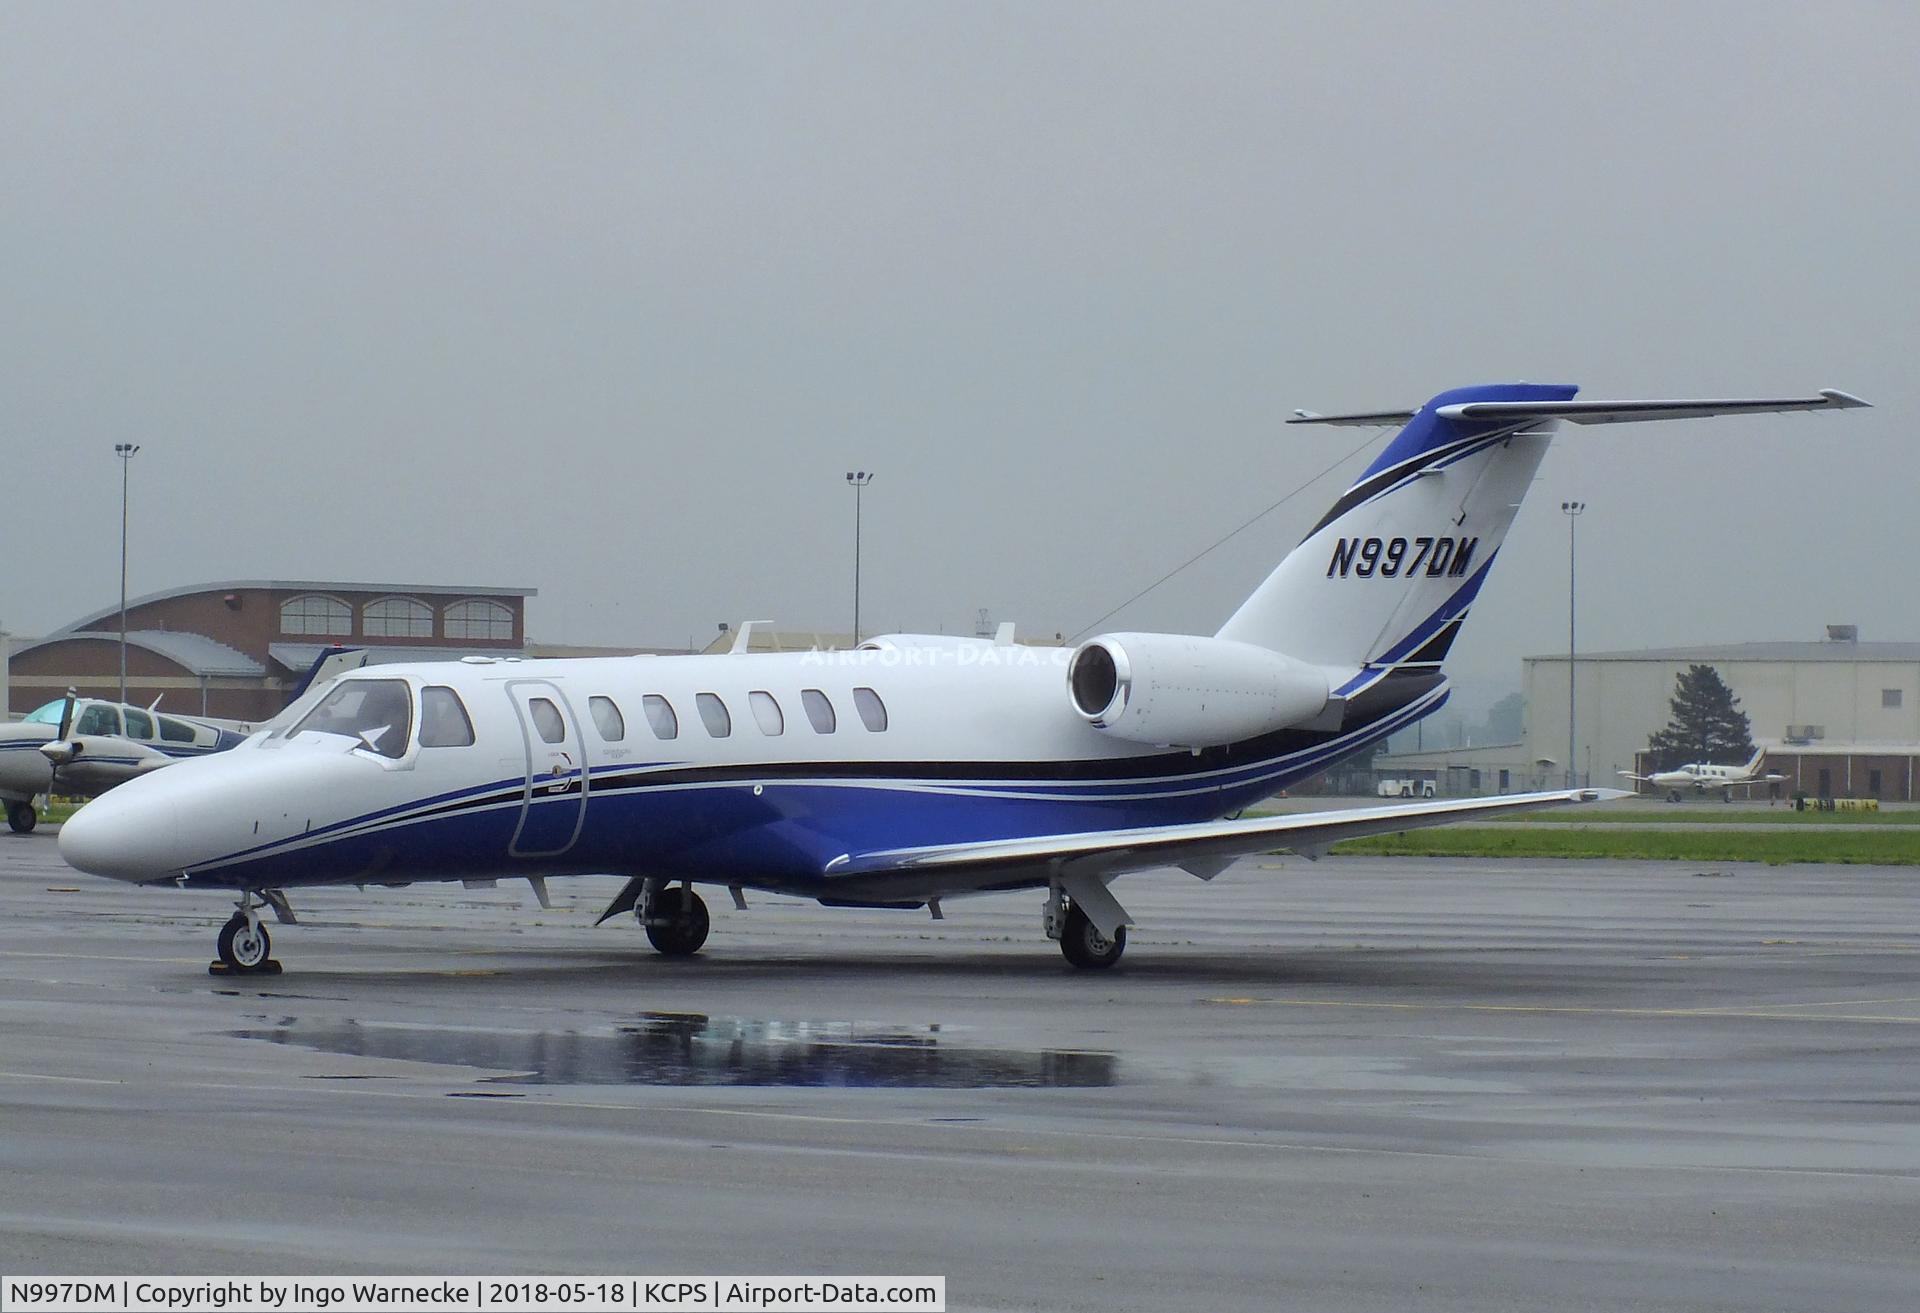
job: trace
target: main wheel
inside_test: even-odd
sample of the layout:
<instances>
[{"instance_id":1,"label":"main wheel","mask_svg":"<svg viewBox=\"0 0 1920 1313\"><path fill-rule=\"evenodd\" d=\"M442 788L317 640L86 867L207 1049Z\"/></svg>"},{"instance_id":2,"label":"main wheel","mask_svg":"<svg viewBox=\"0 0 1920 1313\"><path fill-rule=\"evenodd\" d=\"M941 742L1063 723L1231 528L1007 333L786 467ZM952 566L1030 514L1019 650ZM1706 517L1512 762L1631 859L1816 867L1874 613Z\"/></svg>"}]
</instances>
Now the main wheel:
<instances>
[{"instance_id":1,"label":"main wheel","mask_svg":"<svg viewBox=\"0 0 1920 1313\"><path fill-rule=\"evenodd\" d=\"M653 917L667 919L665 924L650 924L645 927L648 938L657 951L670 956L686 956L697 952L707 939L710 928L710 918L703 900L691 890L683 887L671 887L654 894L650 911Z\"/></svg>"},{"instance_id":2,"label":"main wheel","mask_svg":"<svg viewBox=\"0 0 1920 1313\"><path fill-rule=\"evenodd\" d=\"M30 802L13 802L8 805L8 821L12 830L17 833L30 833L37 823L37 812Z\"/></svg>"},{"instance_id":3,"label":"main wheel","mask_svg":"<svg viewBox=\"0 0 1920 1313\"><path fill-rule=\"evenodd\" d=\"M1126 927L1117 928L1112 938L1108 938L1092 923L1078 907L1070 906L1060 940L1061 949L1068 962L1079 968L1104 968L1112 966L1122 955L1126 942Z\"/></svg>"},{"instance_id":4,"label":"main wheel","mask_svg":"<svg viewBox=\"0 0 1920 1313\"><path fill-rule=\"evenodd\" d=\"M1669 792L1668 801L1676 804L1682 802L1682 796L1678 790L1673 790Z\"/></svg>"},{"instance_id":5,"label":"main wheel","mask_svg":"<svg viewBox=\"0 0 1920 1313\"><path fill-rule=\"evenodd\" d=\"M260 971L269 959L271 948L270 935L264 925L249 922L245 917L236 915L225 924L219 933L217 944L219 957L231 970L242 972Z\"/></svg>"}]
</instances>

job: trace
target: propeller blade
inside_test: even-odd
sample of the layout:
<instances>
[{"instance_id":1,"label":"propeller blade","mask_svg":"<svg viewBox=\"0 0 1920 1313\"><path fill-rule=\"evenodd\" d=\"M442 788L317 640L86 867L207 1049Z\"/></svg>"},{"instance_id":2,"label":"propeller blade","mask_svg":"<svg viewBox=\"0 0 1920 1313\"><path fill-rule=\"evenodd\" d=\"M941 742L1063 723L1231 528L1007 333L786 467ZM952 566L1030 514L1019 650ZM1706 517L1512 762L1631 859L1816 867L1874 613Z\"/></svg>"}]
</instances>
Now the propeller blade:
<instances>
[{"instance_id":1,"label":"propeller blade","mask_svg":"<svg viewBox=\"0 0 1920 1313\"><path fill-rule=\"evenodd\" d=\"M58 728L56 738L62 740L67 738L75 714L77 699L77 690L71 686L67 692L66 698Z\"/></svg>"}]
</instances>

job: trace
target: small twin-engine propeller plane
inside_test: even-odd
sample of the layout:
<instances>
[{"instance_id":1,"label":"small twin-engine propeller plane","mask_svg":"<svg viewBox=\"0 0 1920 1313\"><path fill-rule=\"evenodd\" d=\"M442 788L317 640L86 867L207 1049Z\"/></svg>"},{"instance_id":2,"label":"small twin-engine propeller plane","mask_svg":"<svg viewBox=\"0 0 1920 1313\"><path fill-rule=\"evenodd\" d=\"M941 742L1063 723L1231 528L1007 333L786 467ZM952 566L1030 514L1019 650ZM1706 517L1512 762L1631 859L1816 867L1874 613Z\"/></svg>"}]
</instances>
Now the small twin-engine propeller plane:
<instances>
[{"instance_id":1,"label":"small twin-engine propeller plane","mask_svg":"<svg viewBox=\"0 0 1920 1313\"><path fill-rule=\"evenodd\" d=\"M0 800L5 803L9 825L17 833L30 833L38 822L32 799L53 792L90 799L133 778L185 759L236 747L257 729L280 725L282 716L299 713L301 696L338 673L364 665L368 655L364 649L335 649L321 653L293 690L286 711L263 725L199 716L170 714L148 707L78 696L71 688L65 698L46 703L16 722L0 723Z\"/></svg>"},{"instance_id":2,"label":"small twin-engine propeller plane","mask_svg":"<svg viewBox=\"0 0 1920 1313\"><path fill-rule=\"evenodd\" d=\"M1776 773L1760 774L1759 769L1767 751L1762 746L1746 764L1722 765L1707 763L1689 763L1669 771L1658 771L1645 775L1624 771L1617 772L1628 779L1653 785L1655 792L1666 790L1670 802L1681 802L1685 790L1703 795L1712 790L1721 790L1723 801L1732 802L1732 789L1785 782L1787 777Z\"/></svg>"},{"instance_id":3,"label":"small twin-engine propeller plane","mask_svg":"<svg viewBox=\"0 0 1920 1313\"><path fill-rule=\"evenodd\" d=\"M1108 967L1121 957L1130 918L1108 885L1122 873L1174 867L1208 880L1241 855L1286 849L1310 857L1337 840L1619 795L1594 788L1239 819L1232 814L1440 708L1448 693L1441 665L1488 573L1559 420L1585 424L1865 406L1839 391L1788 399L1576 401L1573 386L1503 385L1447 391L1417 410L1302 416L1303 422L1403 426L1381 454L1214 636L1108 632L1070 651L946 637L891 635L851 652L462 662L386 666L344 675L298 720L222 754L141 777L82 808L59 835L62 855L80 870L125 881L231 890L238 907L217 938L229 970L273 969L262 906L291 921L287 890L314 885L526 878L544 903L549 876L615 873L628 879L600 920L631 910L661 953L692 954L706 941L710 920L695 884L805 896L831 906L931 909L960 895L1044 889L1044 929L1076 967Z\"/></svg>"}]
</instances>

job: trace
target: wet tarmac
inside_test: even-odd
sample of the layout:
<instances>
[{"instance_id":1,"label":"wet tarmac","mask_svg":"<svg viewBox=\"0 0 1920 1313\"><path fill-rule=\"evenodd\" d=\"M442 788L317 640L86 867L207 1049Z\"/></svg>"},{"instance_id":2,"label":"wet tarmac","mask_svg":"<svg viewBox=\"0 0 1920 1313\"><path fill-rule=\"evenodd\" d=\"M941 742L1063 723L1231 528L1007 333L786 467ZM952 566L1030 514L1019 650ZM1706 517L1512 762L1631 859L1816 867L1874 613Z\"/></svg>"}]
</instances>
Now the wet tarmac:
<instances>
[{"instance_id":1,"label":"wet tarmac","mask_svg":"<svg viewBox=\"0 0 1920 1313\"><path fill-rule=\"evenodd\" d=\"M952 1308L1903 1309L1920 1283L1920 873L1891 869L1344 859L1242 862L1207 886L1180 873L1123 881L1118 890L1141 924L1115 972L1074 973L1039 935L1036 895L948 903L946 921L759 898L742 914L717 897L709 949L690 961L656 957L632 923L590 927L617 881L556 882L553 912L512 887L320 891L295 899L301 923L274 929L281 977L208 977L220 897L119 887L65 870L47 834L0 837L0 1270L95 1272L543 1271L944 1273Z\"/></svg>"}]
</instances>

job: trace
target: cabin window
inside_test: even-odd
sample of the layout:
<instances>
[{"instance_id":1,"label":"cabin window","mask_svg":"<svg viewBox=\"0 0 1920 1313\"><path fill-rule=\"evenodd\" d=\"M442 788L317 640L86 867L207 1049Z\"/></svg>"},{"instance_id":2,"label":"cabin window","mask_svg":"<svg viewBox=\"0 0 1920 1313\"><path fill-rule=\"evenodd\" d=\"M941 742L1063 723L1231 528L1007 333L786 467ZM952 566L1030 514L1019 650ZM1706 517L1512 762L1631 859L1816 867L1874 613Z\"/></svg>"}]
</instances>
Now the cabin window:
<instances>
[{"instance_id":1,"label":"cabin window","mask_svg":"<svg viewBox=\"0 0 1920 1313\"><path fill-rule=\"evenodd\" d=\"M823 691L818 689L803 689L801 695L803 707L814 732L821 734L834 734L836 727L836 715L831 701Z\"/></svg>"},{"instance_id":2,"label":"cabin window","mask_svg":"<svg viewBox=\"0 0 1920 1313\"><path fill-rule=\"evenodd\" d=\"M147 712L129 707L124 710L127 737L148 740L153 738L154 734L152 718Z\"/></svg>"},{"instance_id":3,"label":"cabin window","mask_svg":"<svg viewBox=\"0 0 1920 1313\"><path fill-rule=\"evenodd\" d=\"M395 760L404 754L411 727L411 697L406 682L392 679L352 679L339 682L327 696L292 729L290 736L309 731L356 737L364 748Z\"/></svg>"},{"instance_id":4,"label":"cabin window","mask_svg":"<svg viewBox=\"0 0 1920 1313\"><path fill-rule=\"evenodd\" d=\"M362 610L362 633L370 637L412 637L429 638L433 636L433 612L425 603L410 598L392 597L369 603Z\"/></svg>"},{"instance_id":5,"label":"cabin window","mask_svg":"<svg viewBox=\"0 0 1920 1313\"><path fill-rule=\"evenodd\" d=\"M87 707L81 714L71 732L78 735L106 735L117 736L122 733L120 714L117 708L102 704L95 704Z\"/></svg>"},{"instance_id":6,"label":"cabin window","mask_svg":"<svg viewBox=\"0 0 1920 1313\"><path fill-rule=\"evenodd\" d=\"M334 598L320 595L307 595L290 599L280 606L281 633L302 635L349 636L352 632L351 610L346 603Z\"/></svg>"},{"instance_id":7,"label":"cabin window","mask_svg":"<svg viewBox=\"0 0 1920 1313\"><path fill-rule=\"evenodd\" d=\"M871 688L860 687L853 690L853 698L857 713L868 731L878 733L888 729L888 715L885 706L877 692Z\"/></svg>"},{"instance_id":8,"label":"cabin window","mask_svg":"<svg viewBox=\"0 0 1920 1313\"><path fill-rule=\"evenodd\" d=\"M422 690L420 742L422 747L460 747L472 745L476 740L470 719L462 701L453 688L442 686L428 686Z\"/></svg>"},{"instance_id":9,"label":"cabin window","mask_svg":"<svg viewBox=\"0 0 1920 1313\"><path fill-rule=\"evenodd\" d=\"M674 740L678 734L677 715L669 701L662 695L648 694L643 697L643 708L651 730L659 740Z\"/></svg>"},{"instance_id":10,"label":"cabin window","mask_svg":"<svg viewBox=\"0 0 1920 1313\"><path fill-rule=\"evenodd\" d=\"M757 724L762 733L768 736L780 736L784 730L784 717L776 699L767 691L752 691L749 695L750 705Z\"/></svg>"},{"instance_id":11,"label":"cabin window","mask_svg":"<svg viewBox=\"0 0 1920 1313\"><path fill-rule=\"evenodd\" d=\"M163 741L183 743L193 743L197 741L192 726L162 715L158 720L160 736Z\"/></svg>"},{"instance_id":12,"label":"cabin window","mask_svg":"<svg viewBox=\"0 0 1920 1313\"><path fill-rule=\"evenodd\" d=\"M549 744L559 744L566 740L565 721L557 706L549 699L542 697L532 697L528 702L529 711L534 727L542 740Z\"/></svg>"},{"instance_id":13,"label":"cabin window","mask_svg":"<svg viewBox=\"0 0 1920 1313\"><path fill-rule=\"evenodd\" d=\"M478 599L471 599L454 603L446 608L444 615L444 635L448 638L511 640L513 636L513 612L505 605Z\"/></svg>"},{"instance_id":14,"label":"cabin window","mask_svg":"<svg viewBox=\"0 0 1920 1313\"><path fill-rule=\"evenodd\" d=\"M611 743L623 741L625 736L624 717L618 707L610 698L603 696L594 696L589 699L590 714L603 741Z\"/></svg>"},{"instance_id":15,"label":"cabin window","mask_svg":"<svg viewBox=\"0 0 1920 1313\"><path fill-rule=\"evenodd\" d=\"M729 737L731 731L731 718L726 706L718 696L712 693L703 692L696 694L696 705L701 718L710 736L717 738Z\"/></svg>"}]
</instances>

